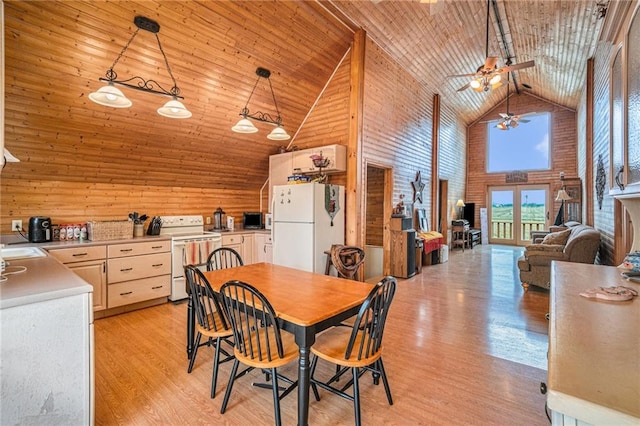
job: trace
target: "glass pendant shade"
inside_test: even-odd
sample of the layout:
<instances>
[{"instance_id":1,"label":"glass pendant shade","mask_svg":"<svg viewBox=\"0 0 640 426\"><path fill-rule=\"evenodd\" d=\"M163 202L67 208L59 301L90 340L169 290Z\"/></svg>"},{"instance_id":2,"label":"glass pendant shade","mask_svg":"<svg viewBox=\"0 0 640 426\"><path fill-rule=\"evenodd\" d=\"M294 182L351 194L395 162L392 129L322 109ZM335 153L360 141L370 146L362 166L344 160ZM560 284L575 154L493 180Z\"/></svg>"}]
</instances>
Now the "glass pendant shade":
<instances>
[{"instance_id":1,"label":"glass pendant shade","mask_svg":"<svg viewBox=\"0 0 640 426\"><path fill-rule=\"evenodd\" d=\"M183 104L176 99L174 99L167 102L161 107L157 111L159 115L169 118L175 118L179 119L190 118L192 114Z\"/></svg>"},{"instance_id":2,"label":"glass pendant shade","mask_svg":"<svg viewBox=\"0 0 640 426\"><path fill-rule=\"evenodd\" d=\"M481 82L477 79L475 79L470 82L470 87L477 90L478 89L481 87Z\"/></svg>"},{"instance_id":3,"label":"glass pendant shade","mask_svg":"<svg viewBox=\"0 0 640 426\"><path fill-rule=\"evenodd\" d=\"M108 106L116 108L126 108L131 107L132 103L119 89L110 84L109 84L88 95L88 96L91 101L104 106Z\"/></svg>"},{"instance_id":4,"label":"glass pendant shade","mask_svg":"<svg viewBox=\"0 0 640 426\"><path fill-rule=\"evenodd\" d=\"M282 140L288 140L291 138L282 127L278 126L267 136L268 139L281 141Z\"/></svg>"},{"instance_id":5,"label":"glass pendant shade","mask_svg":"<svg viewBox=\"0 0 640 426\"><path fill-rule=\"evenodd\" d=\"M239 133L246 133L244 134L252 133L256 133L259 131L258 130L249 119L245 118L241 118L236 125L232 127L232 131Z\"/></svg>"},{"instance_id":6,"label":"glass pendant shade","mask_svg":"<svg viewBox=\"0 0 640 426\"><path fill-rule=\"evenodd\" d=\"M507 127L505 123L503 122L501 122L497 124L496 127L501 130L507 130Z\"/></svg>"}]
</instances>

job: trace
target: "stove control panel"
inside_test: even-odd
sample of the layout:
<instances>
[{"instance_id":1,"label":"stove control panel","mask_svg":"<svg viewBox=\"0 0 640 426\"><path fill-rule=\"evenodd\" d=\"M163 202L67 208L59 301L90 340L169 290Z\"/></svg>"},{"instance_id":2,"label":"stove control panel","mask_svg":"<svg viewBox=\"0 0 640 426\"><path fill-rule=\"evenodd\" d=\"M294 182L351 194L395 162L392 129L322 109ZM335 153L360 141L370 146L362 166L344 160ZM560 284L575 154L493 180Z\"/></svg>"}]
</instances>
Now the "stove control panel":
<instances>
[{"instance_id":1,"label":"stove control panel","mask_svg":"<svg viewBox=\"0 0 640 426\"><path fill-rule=\"evenodd\" d=\"M162 227L178 227L199 226L203 226L204 222L203 216L199 215L187 215L183 216L161 216L162 222Z\"/></svg>"}]
</instances>

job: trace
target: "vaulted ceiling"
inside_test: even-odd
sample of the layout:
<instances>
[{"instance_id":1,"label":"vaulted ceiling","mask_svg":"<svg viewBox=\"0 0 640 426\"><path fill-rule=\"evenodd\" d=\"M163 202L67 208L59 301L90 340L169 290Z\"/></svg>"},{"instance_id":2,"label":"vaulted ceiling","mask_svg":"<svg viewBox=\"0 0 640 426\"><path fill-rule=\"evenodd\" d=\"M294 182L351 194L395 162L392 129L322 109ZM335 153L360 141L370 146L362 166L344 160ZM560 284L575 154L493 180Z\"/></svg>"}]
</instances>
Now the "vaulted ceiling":
<instances>
[{"instance_id":1,"label":"vaulted ceiling","mask_svg":"<svg viewBox=\"0 0 640 426\"><path fill-rule=\"evenodd\" d=\"M464 122L472 123L506 98L506 85L488 92L476 92L471 89L457 92L470 78L450 78L446 76L473 73L485 62L487 49L489 56L499 57L498 67L505 65L508 58L515 64L533 60L536 66L512 72L516 91L525 91L552 102L576 110L586 75L586 61L594 52L600 27L604 1L570 0L489 0L488 50L487 45L487 0L439 0L431 4L413 0L403 1L383 0L365 1L333 0L333 4L350 20L366 30L367 34L420 82L442 96Z\"/></svg>"},{"instance_id":2,"label":"vaulted ceiling","mask_svg":"<svg viewBox=\"0 0 640 426\"><path fill-rule=\"evenodd\" d=\"M269 129L261 126L258 134L244 135L230 132L256 81L256 67L271 69L271 78L286 130L294 135L347 53L356 28L363 28L369 37L425 87L425 93L437 93L463 124L471 124L505 99L506 86L488 92L456 91L469 80L446 76L474 72L485 60L486 15L487 3L483 0L438 0L434 5L412 0L229 1L27 1L5 0L5 145L24 162L2 175L23 179L70 180L146 185L240 188L246 182L258 189L264 181L269 157L283 142L266 140ZM515 64L534 59L536 66L514 72L518 89L575 110L585 80L586 60L593 53L602 20L595 0L490 0L489 55L498 56L503 66L508 56ZM172 120L157 115L155 111L166 99L125 89L134 107L117 110L92 103L86 97L103 85L98 80L112 64L135 30L134 16L144 15L160 23L159 37L187 107L193 112L192 120ZM157 80L169 89L171 81L153 35L142 30L115 68L121 78L138 75ZM274 112L269 89L259 86L252 100L251 110Z\"/></svg>"}]
</instances>

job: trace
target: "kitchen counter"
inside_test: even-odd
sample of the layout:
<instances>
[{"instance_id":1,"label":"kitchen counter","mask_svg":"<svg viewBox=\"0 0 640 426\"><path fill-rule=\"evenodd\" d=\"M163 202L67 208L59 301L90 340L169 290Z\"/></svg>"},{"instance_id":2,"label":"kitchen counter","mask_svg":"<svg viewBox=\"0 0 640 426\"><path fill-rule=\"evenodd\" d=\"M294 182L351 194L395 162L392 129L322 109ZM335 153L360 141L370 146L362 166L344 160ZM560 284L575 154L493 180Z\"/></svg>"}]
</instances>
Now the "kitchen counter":
<instances>
[{"instance_id":1,"label":"kitchen counter","mask_svg":"<svg viewBox=\"0 0 640 426\"><path fill-rule=\"evenodd\" d=\"M264 229L247 229L235 227L234 230L230 231L224 230L215 230L212 228L206 229L207 232L218 232L222 235L245 234L249 233L270 234L272 230Z\"/></svg>"},{"instance_id":2,"label":"kitchen counter","mask_svg":"<svg viewBox=\"0 0 640 426\"><path fill-rule=\"evenodd\" d=\"M640 291L640 284L627 281L620 276L621 270L616 267L553 261L551 279L547 398L548 407L552 410L553 424L613 424L617 425L640 424L640 334L637 329L640 322L640 296L625 302L615 302L583 298L579 293L594 287L625 286Z\"/></svg>"},{"instance_id":3,"label":"kitchen counter","mask_svg":"<svg viewBox=\"0 0 640 426\"><path fill-rule=\"evenodd\" d=\"M7 275L8 280L0 284L0 310L13 307L91 292L92 287L51 256L31 258L7 261L7 269L4 274L12 272L20 267L25 267L27 271L20 273Z\"/></svg>"}]
</instances>

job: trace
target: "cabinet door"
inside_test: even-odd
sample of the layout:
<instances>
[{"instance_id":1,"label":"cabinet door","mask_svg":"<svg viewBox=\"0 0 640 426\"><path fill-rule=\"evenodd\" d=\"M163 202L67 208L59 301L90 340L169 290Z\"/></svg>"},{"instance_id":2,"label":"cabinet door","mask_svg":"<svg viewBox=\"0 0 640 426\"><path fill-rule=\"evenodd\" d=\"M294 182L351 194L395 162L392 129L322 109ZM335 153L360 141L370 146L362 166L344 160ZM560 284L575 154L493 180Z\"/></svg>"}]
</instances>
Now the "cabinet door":
<instances>
[{"instance_id":1,"label":"cabinet door","mask_svg":"<svg viewBox=\"0 0 640 426\"><path fill-rule=\"evenodd\" d=\"M72 271L93 286L93 307L94 311L106 309L107 296L106 295L106 260L102 260L81 262L67 265Z\"/></svg>"},{"instance_id":2,"label":"cabinet door","mask_svg":"<svg viewBox=\"0 0 640 426\"><path fill-rule=\"evenodd\" d=\"M254 256L254 234L244 234L242 237L242 254L245 266L246 265L255 263Z\"/></svg>"},{"instance_id":3,"label":"cabinet door","mask_svg":"<svg viewBox=\"0 0 640 426\"><path fill-rule=\"evenodd\" d=\"M272 252L271 235L267 234L262 234L258 233L254 235L254 263L259 263L263 262L272 263Z\"/></svg>"}]
</instances>

